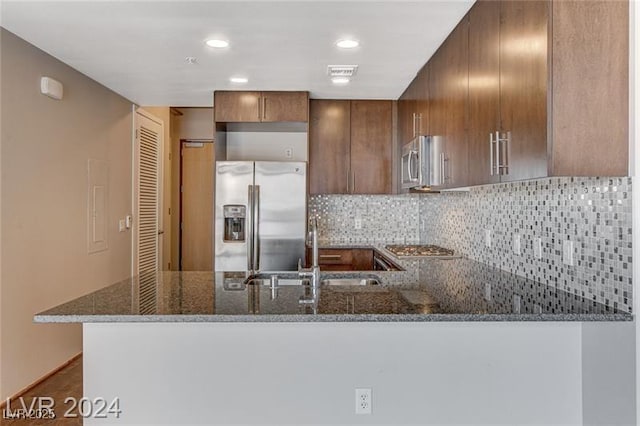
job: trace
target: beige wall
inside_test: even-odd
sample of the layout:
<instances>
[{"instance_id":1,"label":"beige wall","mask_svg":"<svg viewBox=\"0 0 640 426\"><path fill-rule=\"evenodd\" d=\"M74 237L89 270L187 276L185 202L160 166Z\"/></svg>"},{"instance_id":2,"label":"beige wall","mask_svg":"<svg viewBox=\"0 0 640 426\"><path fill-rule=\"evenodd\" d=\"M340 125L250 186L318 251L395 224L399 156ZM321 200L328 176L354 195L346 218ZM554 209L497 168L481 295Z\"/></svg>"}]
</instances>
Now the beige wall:
<instances>
[{"instance_id":1,"label":"beige wall","mask_svg":"<svg viewBox=\"0 0 640 426\"><path fill-rule=\"evenodd\" d=\"M162 223L162 228L164 232L162 236L162 270L172 270L171 247L172 232L171 219L172 214L178 211L171 208L171 199L172 195L171 190L171 181L172 163L174 156L172 152L171 135L171 116L170 107L145 107L141 108L163 122L164 133L163 136L163 179L162 186L163 190Z\"/></svg>"},{"instance_id":2,"label":"beige wall","mask_svg":"<svg viewBox=\"0 0 640 426\"><path fill-rule=\"evenodd\" d=\"M131 157L132 107L130 102L3 29L1 33L1 167L2 171L1 192L1 259L1 354L0 399L13 395L81 351L81 325L33 324L33 314L127 277L131 269L131 232L118 232L118 220L131 213ZM108 250L87 255L88 186L87 161L91 158L108 162ZM64 83L64 100L56 101L39 94L40 76L49 76Z\"/></svg>"}]
</instances>

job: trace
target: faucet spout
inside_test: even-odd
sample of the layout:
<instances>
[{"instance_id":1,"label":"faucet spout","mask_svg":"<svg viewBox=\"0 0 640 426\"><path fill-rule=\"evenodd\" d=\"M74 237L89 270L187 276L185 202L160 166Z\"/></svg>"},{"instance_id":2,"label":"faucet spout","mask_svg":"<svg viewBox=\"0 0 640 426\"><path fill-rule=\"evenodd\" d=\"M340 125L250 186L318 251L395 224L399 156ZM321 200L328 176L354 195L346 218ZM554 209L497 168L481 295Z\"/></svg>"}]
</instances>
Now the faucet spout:
<instances>
[{"instance_id":1,"label":"faucet spout","mask_svg":"<svg viewBox=\"0 0 640 426\"><path fill-rule=\"evenodd\" d=\"M319 268L319 254L318 239L317 218L314 218L312 221L311 240L312 238L312 268Z\"/></svg>"},{"instance_id":2,"label":"faucet spout","mask_svg":"<svg viewBox=\"0 0 640 426\"><path fill-rule=\"evenodd\" d=\"M305 269L299 269L299 276L304 277L311 278L311 285L313 294L315 295L320 286L320 275L319 258L318 237L317 220L315 217L311 222L311 227L310 236L312 244L312 267Z\"/></svg>"}]
</instances>

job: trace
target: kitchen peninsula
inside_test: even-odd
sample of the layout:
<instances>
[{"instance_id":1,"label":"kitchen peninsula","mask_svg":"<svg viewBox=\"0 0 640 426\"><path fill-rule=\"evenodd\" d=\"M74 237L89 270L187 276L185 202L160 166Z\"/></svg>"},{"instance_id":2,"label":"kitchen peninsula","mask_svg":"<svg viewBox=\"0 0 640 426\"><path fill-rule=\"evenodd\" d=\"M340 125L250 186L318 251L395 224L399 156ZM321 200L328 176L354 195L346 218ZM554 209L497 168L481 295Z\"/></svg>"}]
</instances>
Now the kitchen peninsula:
<instances>
[{"instance_id":1,"label":"kitchen peninsula","mask_svg":"<svg viewBox=\"0 0 640 426\"><path fill-rule=\"evenodd\" d=\"M83 322L84 337L85 397L120 398L122 424L160 421L177 423L242 424L340 424L354 422L352 390L360 387L373 388L375 404L372 420L378 424L509 423L551 423L578 424L589 410L626 419L629 414L633 381L625 368L633 352L631 315L464 258L441 260L397 258L380 246L372 245L399 265L404 271L365 273L323 273L323 278L353 276L379 278L379 285L351 286L322 286L316 309L298 302L309 295L308 285L280 285L275 292L262 280L245 283L246 273L162 272L156 276L124 281L36 315L38 322ZM589 379L602 376L605 370L612 388L594 387ZM88 424L113 424L117 419L86 419ZM319 397L333 408L316 407Z\"/></svg>"}]
</instances>

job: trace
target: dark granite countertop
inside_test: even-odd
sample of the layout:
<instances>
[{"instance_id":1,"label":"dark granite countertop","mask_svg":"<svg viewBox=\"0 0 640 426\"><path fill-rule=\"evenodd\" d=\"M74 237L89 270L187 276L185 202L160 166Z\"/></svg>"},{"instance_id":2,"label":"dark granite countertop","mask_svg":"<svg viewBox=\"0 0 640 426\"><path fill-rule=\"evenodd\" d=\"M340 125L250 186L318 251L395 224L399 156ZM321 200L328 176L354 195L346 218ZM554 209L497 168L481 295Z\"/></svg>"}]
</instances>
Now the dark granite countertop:
<instances>
[{"instance_id":1,"label":"dark granite countertop","mask_svg":"<svg viewBox=\"0 0 640 426\"><path fill-rule=\"evenodd\" d=\"M633 316L587 299L500 270L465 258L446 259L408 259L395 257L379 244L345 244L341 247L369 247L377 249L406 270L402 271L355 273L323 273L322 277L355 276L377 276L382 284L361 286L322 286L315 303L300 303L300 299L310 299L311 291L308 285L281 285L276 292L262 282L245 284L246 272L164 272L128 279L35 315L35 321L44 323L97 322L342 322L487 321L630 321Z\"/></svg>"}]
</instances>

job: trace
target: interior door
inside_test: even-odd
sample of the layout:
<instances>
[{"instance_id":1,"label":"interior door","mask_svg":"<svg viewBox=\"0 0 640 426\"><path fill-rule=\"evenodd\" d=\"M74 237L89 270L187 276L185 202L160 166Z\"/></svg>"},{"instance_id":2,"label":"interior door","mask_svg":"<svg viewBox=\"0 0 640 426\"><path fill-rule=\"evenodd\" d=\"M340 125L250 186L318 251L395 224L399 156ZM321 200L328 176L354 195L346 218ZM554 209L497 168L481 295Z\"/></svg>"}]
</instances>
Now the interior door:
<instances>
[{"instance_id":1,"label":"interior door","mask_svg":"<svg viewBox=\"0 0 640 426\"><path fill-rule=\"evenodd\" d=\"M214 157L214 145L212 141L181 141L181 186L180 213L181 217L180 246L180 269L184 271L209 271L213 269L213 256L212 252L213 236L213 199Z\"/></svg>"},{"instance_id":2,"label":"interior door","mask_svg":"<svg viewBox=\"0 0 640 426\"><path fill-rule=\"evenodd\" d=\"M149 114L142 110L137 110L135 119L134 171L134 240L134 248L133 275L143 275L157 272L162 262L161 244L162 232L162 225L160 212L162 207L162 194L161 187L162 177L161 166L163 139L163 123Z\"/></svg>"}]
</instances>

